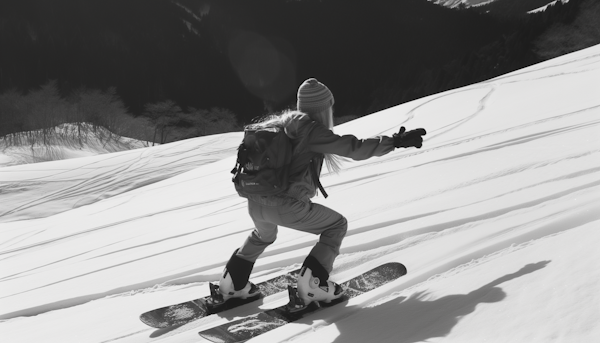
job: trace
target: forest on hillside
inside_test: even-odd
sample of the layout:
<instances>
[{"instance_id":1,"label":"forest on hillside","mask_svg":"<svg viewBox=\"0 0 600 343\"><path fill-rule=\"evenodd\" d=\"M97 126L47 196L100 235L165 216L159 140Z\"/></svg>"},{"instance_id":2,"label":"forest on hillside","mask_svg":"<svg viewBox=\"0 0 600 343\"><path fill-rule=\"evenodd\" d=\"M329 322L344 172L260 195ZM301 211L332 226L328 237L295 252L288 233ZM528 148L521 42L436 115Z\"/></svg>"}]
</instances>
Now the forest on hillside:
<instances>
[{"instance_id":1,"label":"forest on hillside","mask_svg":"<svg viewBox=\"0 0 600 343\"><path fill-rule=\"evenodd\" d=\"M270 0L171 1L161 0L21 0L0 2L0 107L0 136L68 120L62 113L78 113L82 119L103 125L101 115L83 113L82 95L102 97L122 115L145 121L148 129L144 139L165 142L225 130L233 130L261 115L293 106L298 85L307 77L316 77L328 85L336 97L336 116L362 116L421 97L491 78L541 61L550 57L539 52L549 50L539 41L544 33L560 24L567 26L579 17L582 4L591 4L594 0L573 0L564 4L559 2L542 13L514 17L490 14L480 8L449 9L424 0L374 0L369 2L353 0L296 1ZM49 121L29 120L32 96L40 109L46 106L39 94L43 91L56 97L53 102L69 107L71 111L39 110L54 119ZM169 135L173 128L185 128L185 134Z\"/></svg>"}]
</instances>

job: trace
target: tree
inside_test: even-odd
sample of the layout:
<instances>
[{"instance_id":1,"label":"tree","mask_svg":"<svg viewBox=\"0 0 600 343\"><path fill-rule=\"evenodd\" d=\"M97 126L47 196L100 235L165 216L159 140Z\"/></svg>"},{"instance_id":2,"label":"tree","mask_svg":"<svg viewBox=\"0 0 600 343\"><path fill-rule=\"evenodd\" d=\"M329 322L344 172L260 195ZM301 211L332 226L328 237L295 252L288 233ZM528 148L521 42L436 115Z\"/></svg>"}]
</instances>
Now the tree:
<instances>
[{"instance_id":1,"label":"tree","mask_svg":"<svg viewBox=\"0 0 600 343\"><path fill-rule=\"evenodd\" d=\"M24 109L25 103L23 95L14 89L6 92L0 95L0 138L11 133L23 131L25 130L25 121L23 107Z\"/></svg>"},{"instance_id":2,"label":"tree","mask_svg":"<svg viewBox=\"0 0 600 343\"><path fill-rule=\"evenodd\" d=\"M544 59L549 59L586 48L600 43L600 27L599 23L600 13L600 3L592 0L581 1L579 13L572 23L566 22L556 22L547 30L534 42L535 48L535 52ZM557 5L551 6L547 11L552 10L554 6L559 6L559 2ZM562 5L562 7L570 6L569 4Z\"/></svg>"},{"instance_id":3,"label":"tree","mask_svg":"<svg viewBox=\"0 0 600 343\"><path fill-rule=\"evenodd\" d=\"M42 136L43 144L46 145L56 126L65 122L64 113L68 112L69 105L66 100L61 97L58 88L57 80L50 80L41 86L40 89L32 91L27 94L27 101L25 109L27 121L25 126L27 130L39 130Z\"/></svg>"},{"instance_id":4,"label":"tree","mask_svg":"<svg viewBox=\"0 0 600 343\"><path fill-rule=\"evenodd\" d=\"M209 110L192 108L189 109L189 114L186 115L187 121L195 127L195 136L202 136L239 130L240 126L238 125L236 115L231 111L227 109L214 107Z\"/></svg>"},{"instance_id":5,"label":"tree","mask_svg":"<svg viewBox=\"0 0 600 343\"><path fill-rule=\"evenodd\" d=\"M115 87L110 87L107 91L103 91L96 89L91 89L81 88L71 93L68 100L72 103L74 108L68 115L66 122L78 124L81 139L81 130L90 124L95 131L100 126L108 130L103 132L109 132L108 140L113 134L122 135L124 129L123 125L124 117L128 117L127 109L119 97L117 96Z\"/></svg>"},{"instance_id":6,"label":"tree","mask_svg":"<svg viewBox=\"0 0 600 343\"><path fill-rule=\"evenodd\" d=\"M157 135L158 133L160 140L158 141L162 144L166 142L171 128L177 121L179 116L183 113L181 108L171 100L164 101L145 105L144 115L151 119L155 127L153 139L153 142L156 142Z\"/></svg>"},{"instance_id":7,"label":"tree","mask_svg":"<svg viewBox=\"0 0 600 343\"><path fill-rule=\"evenodd\" d=\"M200 117L200 121L204 128L204 135L235 131L239 129L239 125L237 123L236 115L232 111L223 108L213 107L209 111L205 111L203 115Z\"/></svg>"}]
</instances>

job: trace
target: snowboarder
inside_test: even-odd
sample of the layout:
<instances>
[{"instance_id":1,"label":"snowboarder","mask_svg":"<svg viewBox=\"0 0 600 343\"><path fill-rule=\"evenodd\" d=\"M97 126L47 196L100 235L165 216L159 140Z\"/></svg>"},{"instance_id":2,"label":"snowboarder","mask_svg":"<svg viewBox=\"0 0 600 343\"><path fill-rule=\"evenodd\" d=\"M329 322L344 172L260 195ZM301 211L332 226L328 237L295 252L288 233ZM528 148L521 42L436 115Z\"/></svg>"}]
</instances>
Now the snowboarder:
<instances>
[{"instance_id":1,"label":"snowboarder","mask_svg":"<svg viewBox=\"0 0 600 343\"><path fill-rule=\"evenodd\" d=\"M424 129L405 131L404 126L393 137L383 136L366 139L359 139L352 135L339 136L333 133L333 112L334 98L328 87L312 77L301 84L297 93L297 111L288 111L278 115L273 115L258 123L249 125L250 130L276 126L284 129L286 134L292 140L293 154L289 175L289 187L281 194L266 196L254 195L248 197L248 210L255 227L240 248L234 252L226 266L219 282L219 291L225 300L232 298L247 298L256 296L261 292L249 279L254 263L262 252L276 240L278 225L321 236L305 259L297 282L298 296L302 303L300 309L314 301L329 302L342 296L344 291L341 286L328 279L348 226L347 219L339 213L320 204L313 203L310 199L316 195L318 187L323 195L327 196L319 181L323 161L331 172L337 173L340 169L341 156L357 160L363 160L375 156L382 156L400 147L422 147L422 136L426 134Z\"/></svg>"}]
</instances>

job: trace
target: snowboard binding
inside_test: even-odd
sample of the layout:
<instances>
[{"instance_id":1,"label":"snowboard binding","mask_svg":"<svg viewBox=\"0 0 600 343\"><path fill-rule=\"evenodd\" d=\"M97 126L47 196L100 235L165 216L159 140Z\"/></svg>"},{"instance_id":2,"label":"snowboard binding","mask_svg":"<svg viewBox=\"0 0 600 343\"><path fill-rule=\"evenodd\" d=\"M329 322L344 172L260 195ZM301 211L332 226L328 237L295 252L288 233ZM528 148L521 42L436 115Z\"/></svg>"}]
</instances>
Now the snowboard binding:
<instances>
[{"instance_id":1,"label":"snowboard binding","mask_svg":"<svg viewBox=\"0 0 600 343\"><path fill-rule=\"evenodd\" d=\"M221 293L219 285L211 283L209 283L210 292L210 296L206 298L205 303L206 308L208 309L208 313L215 313L247 303L251 302L258 299L262 297L258 287L253 284L251 290L255 295L244 298L227 298Z\"/></svg>"},{"instance_id":2,"label":"snowboard binding","mask_svg":"<svg viewBox=\"0 0 600 343\"><path fill-rule=\"evenodd\" d=\"M298 293L297 288L290 285L288 285L288 289L289 301L287 305L286 306L287 311L291 313L298 312L299 312L307 308L307 306L304 302L299 296Z\"/></svg>"},{"instance_id":3,"label":"snowboard binding","mask_svg":"<svg viewBox=\"0 0 600 343\"><path fill-rule=\"evenodd\" d=\"M209 308L214 308L219 306L226 302L223 296L219 290L219 285L213 284L214 283L209 283L210 292L210 296L207 301L207 304Z\"/></svg>"},{"instance_id":4,"label":"snowboard binding","mask_svg":"<svg viewBox=\"0 0 600 343\"><path fill-rule=\"evenodd\" d=\"M288 289L289 301L285 306L285 310L290 314L295 313L300 313L304 311L312 312L322 307L329 307L335 305L348 299L348 298L345 294L340 297L329 302L318 301L314 301L307 303L299 296L297 288L290 285L288 285Z\"/></svg>"}]
</instances>

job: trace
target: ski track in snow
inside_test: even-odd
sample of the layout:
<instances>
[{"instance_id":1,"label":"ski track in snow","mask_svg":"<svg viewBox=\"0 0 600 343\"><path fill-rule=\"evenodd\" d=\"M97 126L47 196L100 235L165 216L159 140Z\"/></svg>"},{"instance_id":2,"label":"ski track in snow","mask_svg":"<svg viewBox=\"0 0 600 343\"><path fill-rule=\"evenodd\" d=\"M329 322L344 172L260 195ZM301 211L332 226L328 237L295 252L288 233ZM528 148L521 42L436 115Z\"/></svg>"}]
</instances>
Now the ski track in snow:
<instances>
[{"instance_id":1,"label":"ski track in snow","mask_svg":"<svg viewBox=\"0 0 600 343\"><path fill-rule=\"evenodd\" d=\"M376 340L395 342L448 341L479 341L461 331L482 336L493 328L470 315L492 304L512 303L510 290L531 275L545 275L538 287L543 290L550 279L562 286L560 274L548 279L548 272L579 252L577 248L565 249L552 258L534 259L535 251L580 231L592 239L590 227L600 224L600 99L589 90L599 86L600 45L481 83L421 99L340 126L338 133L355 132L357 136L393 133L403 124L409 129L424 126L428 130L423 149L404 149L379 158L347 164L340 175L325 174L322 180L331 197L323 203L345 214L351 223L331 278L343 279L384 262L399 261L407 265L409 274L390 284L351 300L347 306L326 310L259 337L256 341L315 341L315 337L332 342L361 341L360 323L370 316L391 324L394 317L402 318L413 326L400 332L372 323L377 332ZM239 245L251 229L244 202L231 188L228 173L240 134L233 134L66 162L0 168L0 192L19 201L0 207L0 231L7 239L0 242L0 309L0 336L26 342L49 336L63 342L78 342L78 329L64 329L71 319L86 330L90 342L198 342L198 330L286 302L286 294L277 294L238 309L173 328L153 330L136 321L142 311L207 294L206 281L215 281L233 249ZM281 228L278 240L266 250L255 266L253 278L263 279L301 262L315 242L315 237ZM556 331L568 342L600 332L593 328L579 333ZM571 316L554 324L556 330L587 321ZM511 339L512 319L504 319L511 327L492 341L520 341ZM549 89L571 95L577 101L567 102L552 95ZM474 282L474 270L482 275L478 286L466 287ZM515 318L532 303L507 314ZM78 317L87 312L98 324ZM580 245L588 250L594 244L589 239ZM522 261L514 256L532 256ZM521 107L527 115L514 112ZM538 335L532 341L546 341ZM40 328L31 333L26 327Z\"/></svg>"},{"instance_id":2,"label":"ski track in snow","mask_svg":"<svg viewBox=\"0 0 600 343\"><path fill-rule=\"evenodd\" d=\"M35 210L57 202L66 202L70 205L61 210L66 210L86 205L167 179L195 168L203 164L215 162L229 156L233 156L236 150L232 143L239 141L239 133L203 137L198 140L188 140L151 148L156 150L140 149L114 154L108 154L102 159L92 158L90 163L85 163L88 159L79 159L85 164L62 170L44 169L29 165L0 168L0 194L19 194L25 199L19 204L3 204L0 208L0 222L36 217ZM22 174L29 175L30 171L35 174L43 174L43 176L21 176ZM48 216L58 213L53 211L42 215ZM214 149L222 145L226 146L222 149ZM165 159L170 162L164 164ZM123 163L124 159L129 163Z\"/></svg>"}]
</instances>

